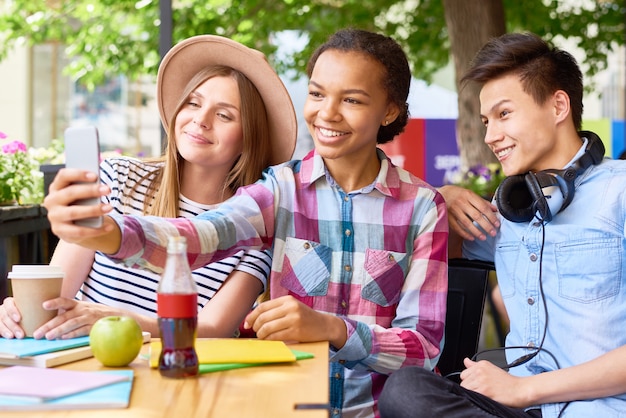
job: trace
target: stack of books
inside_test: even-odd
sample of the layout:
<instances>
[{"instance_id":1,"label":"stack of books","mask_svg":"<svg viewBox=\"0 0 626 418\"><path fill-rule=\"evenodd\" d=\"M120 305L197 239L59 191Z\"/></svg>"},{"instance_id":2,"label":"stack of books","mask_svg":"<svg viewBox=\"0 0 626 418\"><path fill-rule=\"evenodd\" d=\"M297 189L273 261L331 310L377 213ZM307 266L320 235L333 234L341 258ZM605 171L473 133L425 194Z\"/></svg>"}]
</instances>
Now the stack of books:
<instances>
[{"instance_id":1,"label":"stack of books","mask_svg":"<svg viewBox=\"0 0 626 418\"><path fill-rule=\"evenodd\" d=\"M10 339L0 338L0 366L12 366L0 368L0 410L38 410L71 409L124 408L128 406L132 388L133 370L82 371L73 371L50 368L93 356L89 343L89 336L64 340L52 340L27 338L21 339ZM150 341L150 333L144 333L144 342Z\"/></svg>"},{"instance_id":2,"label":"stack of books","mask_svg":"<svg viewBox=\"0 0 626 418\"><path fill-rule=\"evenodd\" d=\"M19 339L7 339L0 337L0 365L17 365L39 367L53 367L94 356L89 345L89 336L85 336L76 338L63 340L52 340L27 338ZM150 333L143 331L143 339L144 343L149 342L151 337Z\"/></svg>"},{"instance_id":3,"label":"stack of books","mask_svg":"<svg viewBox=\"0 0 626 418\"><path fill-rule=\"evenodd\" d=\"M89 346L89 336L63 340L49 340L43 339L37 340L32 338L16 339L8 339L0 338L0 365L17 365L37 367L52 367L79 360L90 357L93 355Z\"/></svg>"}]
</instances>

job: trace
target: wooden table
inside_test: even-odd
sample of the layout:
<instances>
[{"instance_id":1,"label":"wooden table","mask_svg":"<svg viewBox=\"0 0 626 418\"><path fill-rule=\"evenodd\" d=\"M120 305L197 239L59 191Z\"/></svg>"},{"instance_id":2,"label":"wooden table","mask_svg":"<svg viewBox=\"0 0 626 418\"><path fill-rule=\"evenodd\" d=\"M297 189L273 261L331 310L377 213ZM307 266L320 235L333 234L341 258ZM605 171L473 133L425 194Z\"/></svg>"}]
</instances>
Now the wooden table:
<instances>
[{"instance_id":1,"label":"wooden table","mask_svg":"<svg viewBox=\"0 0 626 418\"><path fill-rule=\"evenodd\" d=\"M328 418L329 412L321 406L316 409L295 409L295 404L316 404L327 405L329 401L328 358L328 342L318 342L289 345L295 349L312 353L316 357L291 363L246 368L203 374L196 378L180 379L162 378L157 369L150 369L147 361L140 356L128 366L134 370L135 374L129 409L118 409L48 411L0 412L1 418L18 417L87 417L126 418L188 417L279 418ZM58 367L70 370L107 370L96 359L90 358ZM142 353L147 353L149 344L145 344Z\"/></svg>"}]
</instances>

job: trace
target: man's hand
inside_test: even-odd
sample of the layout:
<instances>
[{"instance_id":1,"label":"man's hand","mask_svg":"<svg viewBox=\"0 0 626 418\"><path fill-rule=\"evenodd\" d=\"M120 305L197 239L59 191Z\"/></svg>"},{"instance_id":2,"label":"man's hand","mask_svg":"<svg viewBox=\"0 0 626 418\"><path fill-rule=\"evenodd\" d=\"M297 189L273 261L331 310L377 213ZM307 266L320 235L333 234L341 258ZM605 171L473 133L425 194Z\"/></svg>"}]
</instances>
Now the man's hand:
<instances>
[{"instance_id":1,"label":"man's hand","mask_svg":"<svg viewBox=\"0 0 626 418\"><path fill-rule=\"evenodd\" d=\"M515 408L524 408L530 406L527 400L524 383L526 379L513 376L506 371L488 361L484 360L475 362L467 358L463 361L466 368L460 375L462 381L461 386L465 388L482 394L504 405Z\"/></svg>"},{"instance_id":2,"label":"man's hand","mask_svg":"<svg viewBox=\"0 0 626 418\"><path fill-rule=\"evenodd\" d=\"M474 239L485 240L486 238L485 232L491 236L495 236L500 224L497 215L497 207L470 190L457 186L447 185L438 189L444 198L448 211L449 228L466 240L474 241ZM474 222L478 224L479 228Z\"/></svg>"}]
</instances>

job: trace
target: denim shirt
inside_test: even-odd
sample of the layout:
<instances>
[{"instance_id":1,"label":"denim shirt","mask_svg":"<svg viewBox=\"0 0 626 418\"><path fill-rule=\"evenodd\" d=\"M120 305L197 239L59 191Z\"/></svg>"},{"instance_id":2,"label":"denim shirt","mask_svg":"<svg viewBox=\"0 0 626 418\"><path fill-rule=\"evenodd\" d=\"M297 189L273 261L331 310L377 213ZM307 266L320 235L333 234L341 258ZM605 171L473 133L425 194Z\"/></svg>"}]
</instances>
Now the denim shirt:
<instances>
[{"instance_id":1,"label":"denim shirt","mask_svg":"<svg viewBox=\"0 0 626 418\"><path fill-rule=\"evenodd\" d=\"M498 281L511 323L511 329L506 340L506 347L520 346L535 347L540 345L547 322L547 331L543 347L553 355L544 350L527 363L510 369L511 375L528 376L584 363L626 344L626 335L623 331L626 320L626 265L624 261L626 246L625 230L626 216L626 161L605 159L600 165L591 167L575 180L575 193L572 203L543 226L537 219L526 223L514 223L502 218L500 231L494 239L464 243L464 257L495 261ZM563 417L626 417L626 393L617 396L569 403ZM541 405L543 418L557 417L564 403ZM531 351L526 349L506 349L508 363Z\"/></svg>"}]
</instances>

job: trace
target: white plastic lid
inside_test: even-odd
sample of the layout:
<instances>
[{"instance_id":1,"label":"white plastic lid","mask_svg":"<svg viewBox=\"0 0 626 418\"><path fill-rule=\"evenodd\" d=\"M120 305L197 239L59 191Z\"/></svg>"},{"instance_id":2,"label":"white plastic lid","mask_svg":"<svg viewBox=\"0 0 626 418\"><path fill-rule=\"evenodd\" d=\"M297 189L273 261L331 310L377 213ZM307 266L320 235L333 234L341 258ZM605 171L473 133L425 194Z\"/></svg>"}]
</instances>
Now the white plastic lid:
<instances>
[{"instance_id":1,"label":"white plastic lid","mask_svg":"<svg viewBox=\"0 0 626 418\"><path fill-rule=\"evenodd\" d=\"M64 278L64 272L61 267L48 265L12 265L12 271L8 273L8 279L31 279L54 278Z\"/></svg>"}]
</instances>

